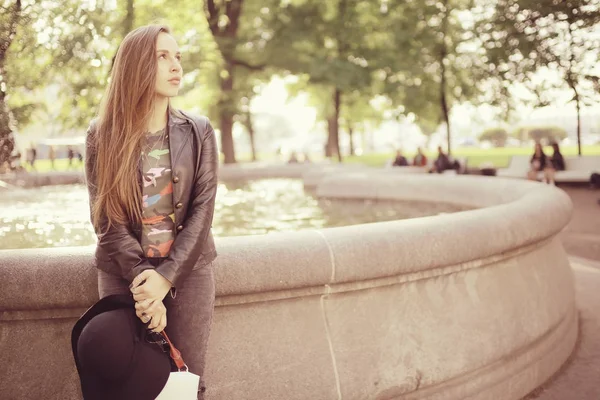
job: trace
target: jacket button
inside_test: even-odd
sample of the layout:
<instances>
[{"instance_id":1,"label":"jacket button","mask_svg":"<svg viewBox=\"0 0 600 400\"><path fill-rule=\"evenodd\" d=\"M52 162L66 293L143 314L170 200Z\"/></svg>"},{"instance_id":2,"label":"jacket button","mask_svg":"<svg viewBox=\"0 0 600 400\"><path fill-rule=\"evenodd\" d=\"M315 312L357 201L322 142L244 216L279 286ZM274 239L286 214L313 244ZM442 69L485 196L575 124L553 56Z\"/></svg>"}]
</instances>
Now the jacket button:
<instances>
[{"instance_id":1,"label":"jacket button","mask_svg":"<svg viewBox=\"0 0 600 400\"><path fill-rule=\"evenodd\" d=\"M174 206L178 209L182 208L182 206L183 206L181 202L179 202Z\"/></svg>"},{"instance_id":2,"label":"jacket button","mask_svg":"<svg viewBox=\"0 0 600 400\"><path fill-rule=\"evenodd\" d=\"M173 180L172 178L173 183L178 183L179 181L179 177L175 176L174 175Z\"/></svg>"},{"instance_id":3,"label":"jacket button","mask_svg":"<svg viewBox=\"0 0 600 400\"><path fill-rule=\"evenodd\" d=\"M177 227L177 231L182 231L183 230L183 226L182 225L178 225Z\"/></svg>"}]
</instances>

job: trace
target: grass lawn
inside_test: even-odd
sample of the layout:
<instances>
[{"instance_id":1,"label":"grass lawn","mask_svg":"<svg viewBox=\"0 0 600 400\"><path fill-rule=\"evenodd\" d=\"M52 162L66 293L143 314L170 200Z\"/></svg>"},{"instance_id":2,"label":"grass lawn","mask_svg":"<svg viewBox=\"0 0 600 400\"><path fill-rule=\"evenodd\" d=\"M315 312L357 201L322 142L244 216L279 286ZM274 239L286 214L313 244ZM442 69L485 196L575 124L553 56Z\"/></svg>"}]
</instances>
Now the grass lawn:
<instances>
[{"instance_id":1,"label":"grass lawn","mask_svg":"<svg viewBox=\"0 0 600 400\"><path fill-rule=\"evenodd\" d=\"M468 167L478 167L484 163L490 163L499 168L507 167L512 155L528 155L532 154L532 149L528 148L500 148L482 149L470 147L453 149L452 155L456 157L467 157ZM35 166L37 172L65 171L78 171L83 170L83 166L76 158L70 168L68 164L68 159L57 159L53 169L49 160L45 159L36 160ZM372 166L384 166L386 162L396 155L392 152L388 153L372 153L359 156L348 156L344 157L344 162L349 163L361 163ZM600 145L595 145L591 146L582 146L582 155L600 155ZM577 155L577 146L565 146L561 148L563 155L568 156ZM275 161L276 157L272 154L259 154L259 160L270 162ZM237 154L238 162L248 162L250 159L250 154ZM405 155L411 162L415 153L406 153ZM425 152L428 158L434 157L435 159L436 154L432 152ZM30 164L22 163L28 171L32 171ZM546 154L552 154L551 147L545 147ZM315 160L320 159L315 156Z\"/></svg>"},{"instance_id":2,"label":"grass lawn","mask_svg":"<svg viewBox=\"0 0 600 400\"><path fill-rule=\"evenodd\" d=\"M499 148L483 149L468 147L453 149L452 155L456 157L467 157L468 167L478 167L483 163L492 163L495 167L500 168L508 166L511 156L516 155L528 155L532 154L532 149L528 148ZM385 153L381 154L367 154L360 156L345 157L345 162L354 163L362 163L373 166L383 166L386 162L394 157L395 153ZM600 155L600 145L582 146L582 155ZM565 146L560 149L564 156L570 156L577 155L577 146ZM408 153L404 155L411 161L415 154ZM436 153L426 152L428 158L435 157ZM552 154L551 147L545 147L546 154Z\"/></svg>"},{"instance_id":3,"label":"grass lawn","mask_svg":"<svg viewBox=\"0 0 600 400\"><path fill-rule=\"evenodd\" d=\"M68 159L56 159L54 163L54 169L52 166L50 160L46 159L40 159L35 161L35 170L32 169L29 163L21 163L22 167L23 165L27 171L34 171L43 173L47 172L58 171L83 171L83 164L76 159L73 160L72 166L69 166Z\"/></svg>"}]
</instances>

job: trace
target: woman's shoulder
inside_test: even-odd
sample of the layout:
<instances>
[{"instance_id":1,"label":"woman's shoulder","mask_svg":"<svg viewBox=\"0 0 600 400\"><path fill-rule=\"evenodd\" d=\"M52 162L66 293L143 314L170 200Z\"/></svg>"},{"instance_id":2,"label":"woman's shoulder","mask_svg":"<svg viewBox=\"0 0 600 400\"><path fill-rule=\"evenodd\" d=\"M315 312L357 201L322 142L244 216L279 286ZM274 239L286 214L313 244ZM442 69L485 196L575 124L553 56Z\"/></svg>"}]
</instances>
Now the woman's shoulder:
<instances>
[{"instance_id":1,"label":"woman's shoulder","mask_svg":"<svg viewBox=\"0 0 600 400\"><path fill-rule=\"evenodd\" d=\"M176 117L182 118L190 121L190 122L194 122L199 125L203 125L208 124L210 123L209 118L206 116L200 115L179 109L173 109L173 115Z\"/></svg>"},{"instance_id":2,"label":"woman's shoulder","mask_svg":"<svg viewBox=\"0 0 600 400\"><path fill-rule=\"evenodd\" d=\"M98 121L98 117L96 117L92 119L89 124L86 132L88 136L92 135L96 132Z\"/></svg>"},{"instance_id":3,"label":"woman's shoulder","mask_svg":"<svg viewBox=\"0 0 600 400\"><path fill-rule=\"evenodd\" d=\"M209 118L207 116L199 115L182 110L178 109L173 109L173 116L176 118L181 118L187 120L195 126L199 133L205 133L211 130L212 128Z\"/></svg>"},{"instance_id":4,"label":"woman's shoulder","mask_svg":"<svg viewBox=\"0 0 600 400\"><path fill-rule=\"evenodd\" d=\"M98 121L98 117L92 119L89 124L86 133L86 152L88 151L96 145L96 136Z\"/></svg>"}]
</instances>

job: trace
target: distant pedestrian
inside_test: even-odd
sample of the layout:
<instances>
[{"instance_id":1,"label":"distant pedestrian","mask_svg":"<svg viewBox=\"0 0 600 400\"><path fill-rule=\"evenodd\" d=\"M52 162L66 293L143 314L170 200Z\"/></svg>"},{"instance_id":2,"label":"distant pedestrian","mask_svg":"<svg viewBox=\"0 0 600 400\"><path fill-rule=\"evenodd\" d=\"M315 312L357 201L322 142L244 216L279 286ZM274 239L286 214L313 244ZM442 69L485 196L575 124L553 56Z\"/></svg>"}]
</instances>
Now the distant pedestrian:
<instances>
[{"instance_id":1,"label":"distant pedestrian","mask_svg":"<svg viewBox=\"0 0 600 400\"><path fill-rule=\"evenodd\" d=\"M49 146L49 150L48 157L50 161L51 165L51 167L54 171L55 167L55 151L53 146Z\"/></svg>"},{"instance_id":2,"label":"distant pedestrian","mask_svg":"<svg viewBox=\"0 0 600 400\"><path fill-rule=\"evenodd\" d=\"M413 161L413 166L418 166L423 167L427 165L427 158L424 154L421 147L419 147Z\"/></svg>"},{"instance_id":3,"label":"distant pedestrian","mask_svg":"<svg viewBox=\"0 0 600 400\"><path fill-rule=\"evenodd\" d=\"M560 150L559 144L555 142L552 145L553 151L553 155L550 157L548 157L546 167L544 170L544 174L546 182L550 184L555 184L555 176L557 171L565 171L565 163L564 158Z\"/></svg>"},{"instance_id":4,"label":"distant pedestrian","mask_svg":"<svg viewBox=\"0 0 600 400\"><path fill-rule=\"evenodd\" d=\"M395 159L392 165L392 166L396 167L403 166L409 166L408 161L404 155L403 156L401 150L397 150Z\"/></svg>"},{"instance_id":5,"label":"distant pedestrian","mask_svg":"<svg viewBox=\"0 0 600 400\"><path fill-rule=\"evenodd\" d=\"M68 165L71 169L74 156L74 152L70 145L69 147L68 145L68 154L67 152L68 158Z\"/></svg>"},{"instance_id":6,"label":"distant pedestrian","mask_svg":"<svg viewBox=\"0 0 600 400\"><path fill-rule=\"evenodd\" d=\"M30 154L30 162L31 168L35 170L35 164L37 157L37 150L34 144L31 145Z\"/></svg>"},{"instance_id":7,"label":"distant pedestrian","mask_svg":"<svg viewBox=\"0 0 600 400\"><path fill-rule=\"evenodd\" d=\"M452 162L449 156L443 150L441 146L438 146L438 156L434 163L433 167L430 169L430 173L433 172L442 173L446 170L454 169L458 170L460 166L459 166L457 161Z\"/></svg>"},{"instance_id":8,"label":"distant pedestrian","mask_svg":"<svg viewBox=\"0 0 600 400\"><path fill-rule=\"evenodd\" d=\"M295 164L299 162L297 154L294 150L293 153L292 151L288 160L288 164Z\"/></svg>"}]
</instances>

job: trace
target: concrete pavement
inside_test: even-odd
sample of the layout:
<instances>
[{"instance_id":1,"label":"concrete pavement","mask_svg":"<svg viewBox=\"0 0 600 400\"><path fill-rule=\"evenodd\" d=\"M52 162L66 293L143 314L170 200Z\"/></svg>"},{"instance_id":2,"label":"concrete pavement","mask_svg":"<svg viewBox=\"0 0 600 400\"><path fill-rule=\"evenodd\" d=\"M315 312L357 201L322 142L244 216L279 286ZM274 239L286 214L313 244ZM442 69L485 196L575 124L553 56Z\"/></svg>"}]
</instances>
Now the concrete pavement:
<instances>
[{"instance_id":1,"label":"concrete pavement","mask_svg":"<svg viewBox=\"0 0 600 400\"><path fill-rule=\"evenodd\" d=\"M561 235L564 247L569 254L575 278L578 305L580 312L580 331L578 344L570 359L559 372L546 383L523 400L600 400L600 206L598 202L600 191L592 191L584 187L568 187L562 187L570 196L574 205L573 219Z\"/></svg>"}]
</instances>

